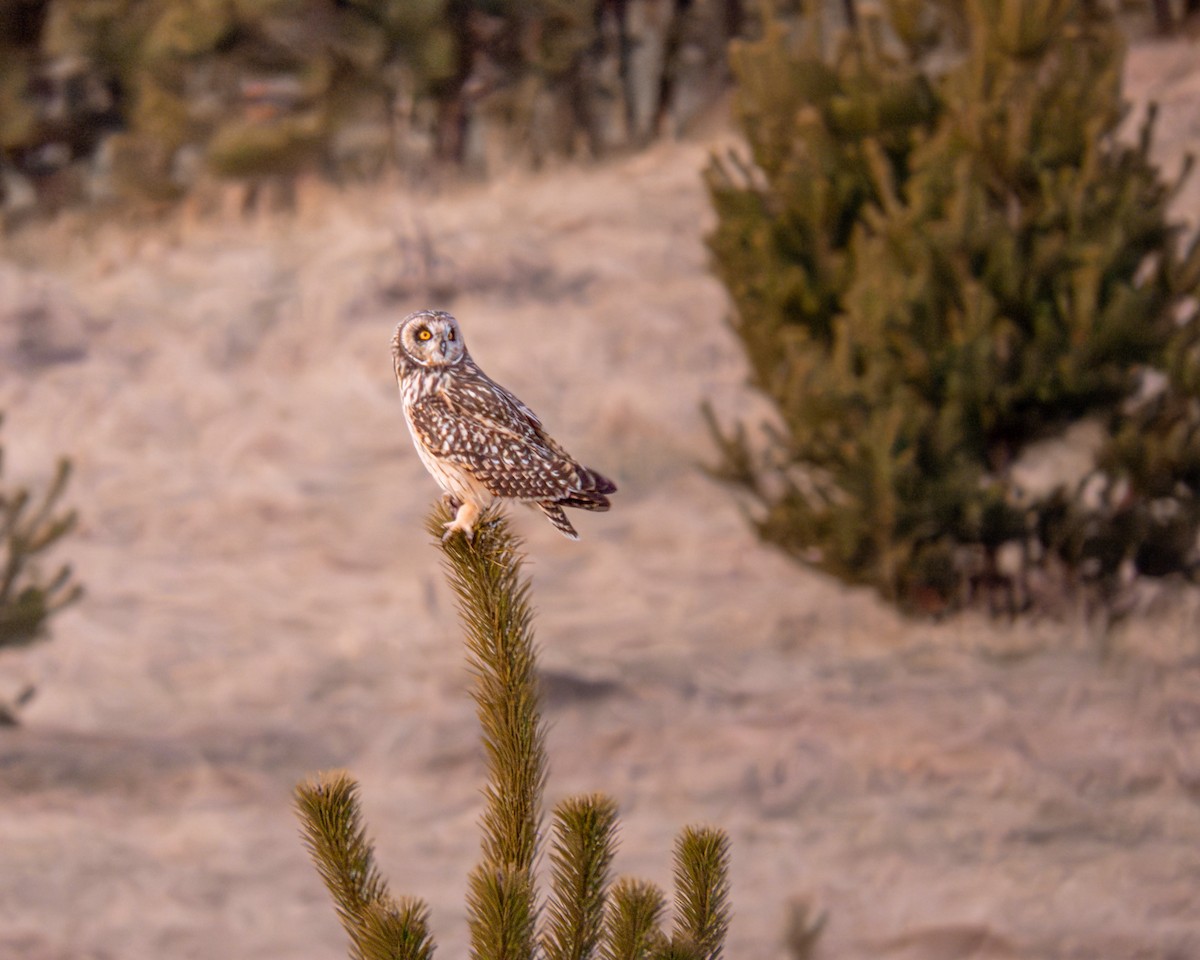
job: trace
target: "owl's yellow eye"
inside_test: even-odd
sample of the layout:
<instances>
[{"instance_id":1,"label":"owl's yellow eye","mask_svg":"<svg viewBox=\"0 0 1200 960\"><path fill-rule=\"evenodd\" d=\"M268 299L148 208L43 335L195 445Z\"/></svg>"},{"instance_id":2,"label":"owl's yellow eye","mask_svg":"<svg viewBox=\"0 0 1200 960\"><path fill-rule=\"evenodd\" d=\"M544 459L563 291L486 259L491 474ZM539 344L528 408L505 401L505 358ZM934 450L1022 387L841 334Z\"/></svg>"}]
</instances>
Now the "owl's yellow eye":
<instances>
[{"instance_id":1,"label":"owl's yellow eye","mask_svg":"<svg viewBox=\"0 0 1200 960\"><path fill-rule=\"evenodd\" d=\"M456 341L456 333L452 328L448 334L447 340L452 341Z\"/></svg>"},{"instance_id":2,"label":"owl's yellow eye","mask_svg":"<svg viewBox=\"0 0 1200 960\"><path fill-rule=\"evenodd\" d=\"M426 329L421 329L417 334L417 339L421 341L427 341L432 338L432 334L430 330Z\"/></svg>"}]
</instances>

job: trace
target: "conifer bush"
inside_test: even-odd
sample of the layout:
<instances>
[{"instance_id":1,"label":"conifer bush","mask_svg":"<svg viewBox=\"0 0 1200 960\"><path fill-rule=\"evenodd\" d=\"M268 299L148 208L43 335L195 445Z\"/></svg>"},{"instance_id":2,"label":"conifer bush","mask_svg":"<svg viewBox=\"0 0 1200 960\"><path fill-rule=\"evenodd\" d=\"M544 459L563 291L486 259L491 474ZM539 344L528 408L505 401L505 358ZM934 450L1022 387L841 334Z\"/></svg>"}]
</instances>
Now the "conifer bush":
<instances>
[{"instance_id":1,"label":"conifer bush","mask_svg":"<svg viewBox=\"0 0 1200 960\"><path fill-rule=\"evenodd\" d=\"M442 504L429 518L428 531L444 554L447 577L458 599L487 764L480 862L468 878L467 906L472 960L588 960L719 960L728 924L728 837L710 827L686 827L675 843L675 911L670 934L663 928L666 898L655 885L625 877L609 883L617 828L616 802L601 793L568 797L551 812L548 897L539 896L538 855L543 846L542 801L547 772L528 581L522 574L518 540L494 511L478 524L471 544L461 537L440 540L451 512ZM351 960L429 960L434 950L425 902L409 897L394 898L379 868L360 813L357 784L347 773L336 771L298 786L295 800L305 840L349 938Z\"/></svg>"},{"instance_id":2,"label":"conifer bush","mask_svg":"<svg viewBox=\"0 0 1200 960\"><path fill-rule=\"evenodd\" d=\"M60 503L70 476L70 463L64 459L59 462L54 477L44 490L34 492L25 487L0 487L0 648L24 646L43 638L49 618L80 598L83 589L74 579L71 567L63 563L49 576L40 565L47 551L74 528L77 519L74 511L60 511ZM3 450L0 446L0 475L3 468Z\"/></svg>"},{"instance_id":3,"label":"conifer bush","mask_svg":"<svg viewBox=\"0 0 1200 960\"><path fill-rule=\"evenodd\" d=\"M83 592L68 564L61 564L50 574L44 566L46 555L76 524L76 512L61 510L60 503L69 479L71 469L69 460L61 459L51 481L42 489L0 485L0 649L24 647L46 638L49 619L80 598ZM36 686L27 685L8 700L0 700L0 726L13 726L19 723L18 712L36 693ZM0 445L0 479L3 473L4 451Z\"/></svg>"},{"instance_id":4,"label":"conifer bush","mask_svg":"<svg viewBox=\"0 0 1200 960\"><path fill-rule=\"evenodd\" d=\"M708 240L715 270L730 292L754 382L781 415L764 446L751 443L743 426L711 422L721 455L719 473L748 492L758 533L785 551L913 609L940 611L981 596L980 586L1001 584L1007 608L1031 602L1030 582L1093 586L1107 594L1132 571L1153 575L1194 570L1200 513L1200 404L1195 300L1200 283L1200 244L1184 241L1167 216L1173 191L1150 159L1153 110L1132 141L1118 133L1127 111L1121 95L1123 37L1107 8L1087 0L970 0L966 4L890 0L835 42L823 36L814 5L797 26L766 13L760 38L733 44L737 116L748 149L713 158L705 174L719 222ZM1090 476L1047 493L1020 489L1012 472L1031 446L1083 422L1098 423L1108 439Z\"/></svg>"}]
</instances>

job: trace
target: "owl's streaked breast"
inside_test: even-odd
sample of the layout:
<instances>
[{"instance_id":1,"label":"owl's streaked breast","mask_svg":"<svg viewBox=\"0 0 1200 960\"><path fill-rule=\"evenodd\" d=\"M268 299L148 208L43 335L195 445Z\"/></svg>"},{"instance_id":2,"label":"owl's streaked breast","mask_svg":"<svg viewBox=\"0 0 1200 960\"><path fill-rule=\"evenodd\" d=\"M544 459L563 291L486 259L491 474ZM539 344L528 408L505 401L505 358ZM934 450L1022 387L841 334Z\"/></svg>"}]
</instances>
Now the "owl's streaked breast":
<instances>
[{"instance_id":1,"label":"owl's streaked breast","mask_svg":"<svg viewBox=\"0 0 1200 960\"><path fill-rule=\"evenodd\" d=\"M484 509L494 501L495 495L464 466L445 457L452 449L454 434L448 435L435 444L422 441L422 434L412 415L412 407L423 398L437 394L440 390L443 379L449 376L448 372L413 366L405 373L401 381L401 390L403 410L414 446L422 463L442 489L461 502L471 502Z\"/></svg>"}]
</instances>

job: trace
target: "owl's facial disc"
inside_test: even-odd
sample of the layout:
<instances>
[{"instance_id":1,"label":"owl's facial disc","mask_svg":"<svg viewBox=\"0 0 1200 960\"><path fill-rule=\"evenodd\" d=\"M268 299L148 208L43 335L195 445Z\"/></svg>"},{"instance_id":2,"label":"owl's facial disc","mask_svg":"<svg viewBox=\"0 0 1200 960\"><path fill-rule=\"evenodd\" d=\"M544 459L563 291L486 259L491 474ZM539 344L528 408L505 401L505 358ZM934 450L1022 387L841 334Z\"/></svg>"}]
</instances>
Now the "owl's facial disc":
<instances>
[{"instance_id":1,"label":"owl's facial disc","mask_svg":"<svg viewBox=\"0 0 1200 960\"><path fill-rule=\"evenodd\" d=\"M416 363L427 367L441 367L459 362L465 353L457 322L448 314L441 312L424 312L411 316L404 325L405 329L404 343L405 351Z\"/></svg>"}]
</instances>

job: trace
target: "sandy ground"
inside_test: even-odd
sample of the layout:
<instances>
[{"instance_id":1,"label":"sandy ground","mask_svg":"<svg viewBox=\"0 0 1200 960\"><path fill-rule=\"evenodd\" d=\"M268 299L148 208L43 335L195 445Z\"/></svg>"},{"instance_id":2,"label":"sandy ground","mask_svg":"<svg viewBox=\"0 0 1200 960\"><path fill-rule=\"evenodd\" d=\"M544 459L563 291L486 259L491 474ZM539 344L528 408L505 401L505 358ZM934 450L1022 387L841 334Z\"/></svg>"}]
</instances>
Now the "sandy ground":
<instances>
[{"instance_id":1,"label":"sandy ground","mask_svg":"<svg viewBox=\"0 0 1200 960\"><path fill-rule=\"evenodd\" d=\"M44 475L59 451L73 455L82 525L67 550L90 594L56 623L51 643L0 659L2 692L37 683L22 729L0 731L0 959L25 960L301 960L344 956L343 933L298 838L289 793L301 777L340 766L361 778L367 816L395 891L429 899L441 957L465 957L464 878L476 858L482 764L454 610L422 521L436 490L409 445L392 376L387 340L400 315L427 304L452 308L479 363L529 403L572 451L621 483L613 512L577 518L583 541L571 544L530 511L515 514L528 546L551 725L549 799L600 788L618 798L623 824L617 871L668 882L671 838L683 823L714 822L732 833L734 904L730 958L781 958L788 901L828 916L818 958L1185 958L1200 953L1200 601L1181 590L1152 591L1135 618L1103 635L1071 623L994 624L973 615L936 625L906 621L871 597L795 566L754 540L731 497L697 466L713 456L697 405L756 415L720 286L707 275L702 237L712 220L698 175L711 144L684 142L596 168L516 177L439 196L305 187L295 214L194 222L180 215L154 230L73 223L32 230L10 240L0 267L3 300L43 299L59 318L36 364L18 364L13 330L0 328L9 477ZM1132 88L1162 100L1165 163L1200 138L1200 83L1194 46L1142 47L1129 66ZM1179 208L1193 217L1200 195L1194 183Z\"/></svg>"}]
</instances>

